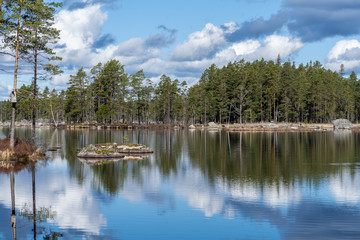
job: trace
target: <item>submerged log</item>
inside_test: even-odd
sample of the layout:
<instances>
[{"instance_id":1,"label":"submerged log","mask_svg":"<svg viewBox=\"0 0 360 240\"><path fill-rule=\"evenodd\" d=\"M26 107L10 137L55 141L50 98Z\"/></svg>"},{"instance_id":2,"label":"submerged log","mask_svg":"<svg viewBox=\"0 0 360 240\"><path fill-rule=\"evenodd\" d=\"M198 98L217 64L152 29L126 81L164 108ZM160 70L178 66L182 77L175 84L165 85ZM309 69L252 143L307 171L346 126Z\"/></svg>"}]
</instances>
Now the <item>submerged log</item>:
<instances>
[{"instance_id":1,"label":"submerged log","mask_svg":"<svg viewBox=\"0 0 360 240\"><path fill-rule=\"evenodd\" d=\"M154 153L152 149L144 145L137 144L131 143L125 144L109 143L101 144L91 145L82 149L77 155L77 157L82 158L118 158L123 159L130 156L135 157L141 157L142 155L147 156L152 153Z\"/></svg>"}]
</instances>

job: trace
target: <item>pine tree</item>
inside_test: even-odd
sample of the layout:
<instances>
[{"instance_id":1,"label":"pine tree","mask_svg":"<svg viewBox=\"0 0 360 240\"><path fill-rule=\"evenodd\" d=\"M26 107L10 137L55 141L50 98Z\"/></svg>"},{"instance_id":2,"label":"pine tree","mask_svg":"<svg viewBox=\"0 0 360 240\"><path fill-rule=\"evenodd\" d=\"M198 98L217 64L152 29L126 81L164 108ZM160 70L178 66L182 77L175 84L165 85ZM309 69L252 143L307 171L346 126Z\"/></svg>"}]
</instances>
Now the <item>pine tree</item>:
<instances>
[{"instance_id":1,"label":"pine tree","mask_svg":"<svg viewBox=\"0 0 360 240\"><path fill-rule=\"evenodd\" d=\"M30 62L34 63L34 100L36 97L37 91L36 93L37 86L36 82L38 57L37 50L44 50L47 54L51 54L51 49L46 47L46 45L50 39L55 38L58 33L55 29L51 28L55 11L54 7L58 7L60 5L56 3L45 3L40 0L9 0L5 1L1 1L1 17L0 15L1 24L0 31L3 37L3 47L12 51L5 53L15 57L14 74L14 84L11 96L12 102L12 117L10 135L10 146L13 147L14 143L14 132L16 105L17 99L16 97L19 60L24 59ZM32 61L29 57L30 49L35 50L34 56L37 56ZM35 111L33 111L33 124L35 124ZM47 70L52 67L47 66ZM36 46L35 48L31 47Z\"/></svg>"},{"instance_id":2,"label":"pine tree","mask_svg":"<svg viewBox=\"0 0 360 240\"><path fill-rule=\"evenodd\" d=\"M37 84L38 76L42 77L39 79L46 79L46 75L49 73L53 75L61 72L58 66L50 64L49 61L61 60L61 58L55 56L55 53L51 47L48 46L51 44L55 44L57 39L59 38L59 31L51 26L54 24L54 16L56 8L60 7L61 3L51 2L45 2L42 0L30 0L25 12L26 20L24 23L24 28L28 35L28 37L23 47L23 54L27 55L29 60L32 62L34 71L33 81L34 85L33 92L33 103L36 104L37 94ZM33 141L35 137L36 113L36 105L33 105L32 121Z\"/></svg>"},{"instance_id":3,"label":"pine tree","mask_svg":"<svg viewBox=\"0 0 360 240\"><path fill-rule=\"evenodd\" d=\"M14 79L13 90L11 94L12 109L11 114L10 140L10 148L13 149L14 145L16 108L16 104L17 100L16 96L17 84L18 71L19 57L19 52L22 45L25 34L22 27L24 20L24 12L29 1L25 0L13 1L7 0L5 3L4 9L2 8L1 22L2 27L1 31L3 36L4 46L10 48L13 52L9 54L15 57L14 72Z\"/></svg>"},{"instance_id":4,"label":"pine tree","mask_svg":"<svg viewBox=\"0 0 360 240\"><path fill-rule=\"evenodd\" d=\"M140 70L134 74L130 76L130 83L131 89L129 99L130 99L130 103L133 103L133 106L130 107L131 116L133 116L133 114L134 110L139 124L141 123L142 111L141 112L144 103L142 101L142 85L146 78L145 74L144 74L143 70Z\"/></svg>"},{"instance_id":5,"label":"pine tree","mask_svg":"<svg viewBox=\"0 0 360 240\"><path fill-rule=\"evenodd\" d=\"M66 92L65 109L65 115L72 121L79 122L83 122L88 120L87 115L89 103L87 91L89 83L87 75L83 68L80 68L75 76L71 75L68 83L69 87Z\"/></svg>"},{"instance_id":6,"label":"pine tree","mask_svg":"<svg viewBox=\"0 0 360 240\"><path fill-rule=\"evenodd\" d=\"M100 63L94 67L91 71L93 75L93 82L92 87L96 102L95 106L95 112L98 119L103 122L108 122L112 123L115 114L116 98L120 110L120 114L125 118L125 112L126 108L125 106L129 83L129 79L128 75L124 71L124 66L117 60L109 60L104 66Z\"/></svg>"},{"instance_id":7,"label":"pine tree","mask_svg":"<svg viewBox=\"0 0 360 240\"><path fill-rule=\"evenodd\" d=\"M157 96L157 103L159 107L159 111L161 108L160 118L164 122L170 124L173 119L172 117L171 119L174 102L176 98L179 88L178 86L179 82L177 79L173 81L172 82L171 78L165 75L161 75L160 81L156 89L155 88L155 93Z\"/></svg>"}]
</instances>

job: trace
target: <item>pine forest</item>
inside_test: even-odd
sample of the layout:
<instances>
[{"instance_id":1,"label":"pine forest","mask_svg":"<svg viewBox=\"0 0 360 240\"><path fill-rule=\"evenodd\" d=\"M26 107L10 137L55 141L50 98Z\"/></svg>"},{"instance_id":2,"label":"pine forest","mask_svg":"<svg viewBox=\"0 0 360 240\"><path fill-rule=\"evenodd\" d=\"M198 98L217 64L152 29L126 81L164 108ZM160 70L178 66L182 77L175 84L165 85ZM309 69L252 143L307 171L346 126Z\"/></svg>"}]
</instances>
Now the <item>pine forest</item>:
<instances>
[{"instance_id":1,"label":"pine forest","mask_svg":"<svg viewBox=\"0 0 360 240\"><path fill-rule=\"evenodd\" d=\"M339 72L328 70L317 61L298 65L289 61L282 63L279 56L277 61L260 60L249 62L243 60L231 62L221 68L213 64L205 70L197 83L190 86L185 82L163 75L154 84L141 69L134 74L126 73L122 64L117 60L111 60L105 63L99 63L88 71L83 68L78 69L77 73L69 77L67 89L59 91L48 87L37 89L38 98L32 98L34 83L21 86L18 90L17 96L18 100L16 114L17 120L31 120L34 107L38 118L47 119L54 122L77 123L105 123L110 124L121 123L152 124L156 123L185 125L186 124L205 124L211 121L218 123L291 122L318 123L327 123L337 118L345 118L353 122L358 122L360 117L360 86L356 75L353 71L349 77L345 76L343 65L339 67ZM11 101L2 101L0 115L2 122L11 119Z\"/></svg>"}]
</instances>

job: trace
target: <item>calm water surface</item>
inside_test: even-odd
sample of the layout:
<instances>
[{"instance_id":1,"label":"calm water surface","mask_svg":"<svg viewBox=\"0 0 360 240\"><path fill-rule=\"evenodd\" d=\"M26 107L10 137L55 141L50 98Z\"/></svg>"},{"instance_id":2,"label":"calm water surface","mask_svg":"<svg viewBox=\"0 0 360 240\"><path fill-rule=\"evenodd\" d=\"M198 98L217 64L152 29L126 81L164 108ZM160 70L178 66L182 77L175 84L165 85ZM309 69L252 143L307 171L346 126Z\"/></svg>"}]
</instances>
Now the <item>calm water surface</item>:
<instances>
[{"instance_id":1,"label":"calm water surface","mask_svg":"<svg viewBox=\"0 0 360 240\"><path fill-rule=\"evenodd\" d=\"M142 130L124 131L94 130L74 131L38 129L36 141L45 143L49 146L61 146L60 150L48 153L49 159L15 173L16 239L43 239L47 237L62 239L342 239L360 239L360 135L356 133L341 132L289 133L238 133L195 131L152 131ZM147 159L139 161L120 161L102 165L90 165L76 158L77 150L92 143L121 142L124 136L128 136L130 142L146 144L154 149L154 154ZM13 239L14 232L10 225L11 201L10 174L2 171L0 175L0 239ZM27 139L31 131L17 128L17 135ZM8 134L8 129L0 129L0 139ZM36 209L36 222L33 213L34 205Z\"/></svg>"}]
</instances>

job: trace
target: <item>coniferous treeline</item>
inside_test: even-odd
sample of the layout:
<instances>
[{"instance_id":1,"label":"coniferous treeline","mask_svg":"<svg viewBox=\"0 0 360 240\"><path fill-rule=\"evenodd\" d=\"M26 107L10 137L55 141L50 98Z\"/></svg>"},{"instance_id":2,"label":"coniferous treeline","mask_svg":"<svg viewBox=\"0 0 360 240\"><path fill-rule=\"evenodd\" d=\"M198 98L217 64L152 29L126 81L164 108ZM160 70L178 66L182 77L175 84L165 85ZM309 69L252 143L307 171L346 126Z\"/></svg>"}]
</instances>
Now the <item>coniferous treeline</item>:
<instances>
[{"instance_id":1,"label":"coniferous treeline","mask_svg":"<svg viewBox=\"0 0 360 240\"><path fill-rule=\"evenodd\" d=\"M279 58L276 62L272 61L258 60L253 62L239 61L231 62L222 68L212 65L204 71L198 83L188 88L186 84L163 74L156 85L147 78L142 70L134 74L125 73L123 64L116 60L111 60L104 64L98 63L88 74L82 67L78 70L77 74L70 76L67 89L59 92L54 89L45 88L37 100L32 99L31 94L34 85L23 85L18 92L18 101L17 118L30 120L33 106L35 107L39 117L53 121L61 121L77 123L89 122L108 123L172 123L179 124L216 122L221 123L238 123L267 121L306 122L313 123L328 122L337 118L346 118L354 122L358 122L360 115L360 85L354 72L348 78L344 77L343 65L338 73L324 68L319 62L297 65L289 62L282 63ZM2 102L0 116L3 121L10 118L10 102Z\"/></svg>"},{"instance_id":2,"label":"coniferous treeline","mask_svg":"<svg viewBox=\"0 0 360 240\"><path fill-rule=\"evenodd\" d=\"M260 60L250 63L243 60L236 62L232 62L220 69L213 65L206 69L199 82L189 90L189 115L195 120L223 122L253 122L266 121L307 122L311 123L328 122L337 118L346 118L354 122L359 120L360 102L359 85L356 75L353 71L348 79L344 77L343 65L339 73L326 69L318 62L298 65L288 62L282 64L278 58L277 62Z\"/></svg>"}]
</instances>

